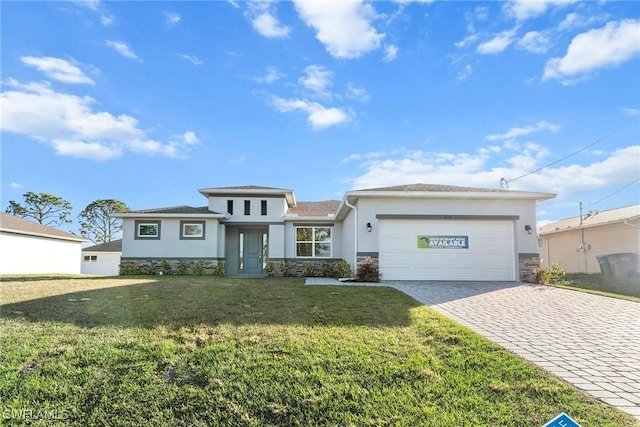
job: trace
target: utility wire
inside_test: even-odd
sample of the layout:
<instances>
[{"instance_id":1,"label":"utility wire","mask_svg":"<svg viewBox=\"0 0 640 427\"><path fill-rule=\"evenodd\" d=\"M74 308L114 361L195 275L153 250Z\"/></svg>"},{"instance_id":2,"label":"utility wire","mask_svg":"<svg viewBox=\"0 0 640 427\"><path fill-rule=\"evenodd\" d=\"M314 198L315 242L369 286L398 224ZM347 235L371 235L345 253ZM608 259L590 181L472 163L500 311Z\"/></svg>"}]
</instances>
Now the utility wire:
<instances>
[{"instance_id":1,"label":"utility wire","mask_svg":"<svg viewBox=\"0 0 640 427\"><path fill-rule=\"evenodd\" d=\"M535 173L561 162L583 151L612 136L620 130L617 130L613 132L600 138L594 142L560 159L549 164L510 180L504 179L505 184L507 184Z\"/></svg>"},{"instance_id":2,"label":"utility wire","mask_svg":"<svg viewBox=\"0 0 640 427\"><path fill-rule=\"evenodd\" d=\"M618 193L639 181L640 181L640 178L638 178L633 181L627 184L610 194L601 199L591 203L586 206L591 206L601 202Z\"/></svg>"}]
</instances>

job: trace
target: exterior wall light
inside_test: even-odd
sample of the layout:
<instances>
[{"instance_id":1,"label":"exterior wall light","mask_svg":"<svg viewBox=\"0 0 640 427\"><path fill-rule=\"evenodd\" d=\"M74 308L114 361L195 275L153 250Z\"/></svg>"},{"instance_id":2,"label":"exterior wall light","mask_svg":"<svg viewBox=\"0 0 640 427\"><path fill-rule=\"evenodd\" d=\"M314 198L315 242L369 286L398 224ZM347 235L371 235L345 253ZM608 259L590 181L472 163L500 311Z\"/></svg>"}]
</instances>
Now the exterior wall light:
<instances>
[{"instance_id":1,"label":"exterior wall light","mask_svg":"<svg viewBox=\"0 0 640 427\"><path fill-rule=\"evenodd\" d=\"M371 232L372 230L372 226L370 222L368 222L366 226L368 232Z\"/></svg>"},{"instance_id":2,"label":"exterior wall light","mask_svg":"<svg viewBox=\"0 0 640 427\"><path fill-rule=\"evenodd\" d=\"M529 234L532 234L533 231L531 226L527 224L527 225L524 226L525 231Z\"/></svg>"}]
</instances>

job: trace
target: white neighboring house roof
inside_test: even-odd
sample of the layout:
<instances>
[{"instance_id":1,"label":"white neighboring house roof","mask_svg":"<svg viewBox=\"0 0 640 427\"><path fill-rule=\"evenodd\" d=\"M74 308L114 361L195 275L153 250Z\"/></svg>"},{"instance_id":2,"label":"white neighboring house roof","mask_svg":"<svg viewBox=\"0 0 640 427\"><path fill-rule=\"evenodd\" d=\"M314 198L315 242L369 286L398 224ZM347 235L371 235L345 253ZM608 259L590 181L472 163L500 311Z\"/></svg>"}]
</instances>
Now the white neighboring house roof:
<instances>
[{"instance_id":1,"label":"white neighboring house roof","mask_svg":"<svg viewBox=\"0 0 640 427\"><path fill-rule=\"evenodd\" d=\"M559 233L576 229L587 228L628 221L632 221L640 219L640 204L620 208L602 211L590 212L582 216L582 225L580 222L580 216L565 219L550 223L538 228L538 235L545 235Z\"/></svg>"},{"instance_id":2,"label":"white neighboring house roof","mask_svg":"<svg viewBox=\"0 0 640 427\"><path fill-rule=\"evenodd\" d=\"M0 213L0 231L7 233L61 240L80 242L85 242L89 240L76 235L56 229L5 213Z\"/></svg>"},{"instance_id":3,"label":"white neighboring house roof","mask_svg":"<svg viewBox=\"0 0 640 427\"><path fill-rule=\"evenodd\" d=\"M95 245L88 247L82 249L82 252L109 252L118 253L122 252L122 239L120 239Z\"/></svg>"}]
</instances>

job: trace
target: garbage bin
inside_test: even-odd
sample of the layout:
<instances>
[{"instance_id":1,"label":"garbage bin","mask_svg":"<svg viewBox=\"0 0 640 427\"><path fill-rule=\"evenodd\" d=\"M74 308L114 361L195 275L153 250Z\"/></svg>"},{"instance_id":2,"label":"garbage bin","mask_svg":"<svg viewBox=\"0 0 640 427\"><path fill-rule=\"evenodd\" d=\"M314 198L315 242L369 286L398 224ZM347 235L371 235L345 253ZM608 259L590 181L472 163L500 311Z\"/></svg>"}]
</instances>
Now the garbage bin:
<instances>
[{"instance_id":1,"label":"garbage bin","mask_svg":"<svg viewBox=\"0 0 640 427\"><path fill-rule=\"evenodd\" d=\"M608 262L611 267L612 272L613 276L620 278L627 278L631 277L636 273L637 269L637 265L638 261L637 254L631 253L618 253L614 254L610 254L606 256Z\"/></svg>"},{"instance_id":2,"label":"garbage bin","mask_svg":"<svg viewBox=\"0 0 640 427\"><path fill-rule=\"evenodd\" d=\"M596 257L600 267L601 272L604 277L612 277L613 275L613 270L611 265L609 262L607 255L598 255Z\"/></svg>"}]
</instances>

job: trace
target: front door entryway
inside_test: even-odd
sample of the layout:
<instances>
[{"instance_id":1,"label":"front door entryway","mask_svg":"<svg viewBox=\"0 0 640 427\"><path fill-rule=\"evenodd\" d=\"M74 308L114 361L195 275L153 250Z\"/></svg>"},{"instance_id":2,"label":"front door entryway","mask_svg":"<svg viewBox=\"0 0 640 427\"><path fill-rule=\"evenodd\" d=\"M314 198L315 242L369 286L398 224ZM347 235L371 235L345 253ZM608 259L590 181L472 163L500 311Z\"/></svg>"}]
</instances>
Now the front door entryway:
<instances>
[{"instance_id":1,"label":"front door entryway","mask_svg":"<svg viewBox=\"0 0 640 427\"><path fill-rule=\"evenodd\" d=\"M264 267L267 254L268 240L268 234L266 230L259 230L248 229L239 231L239 275L260 275L264 274Z\"/></svg>"}]
</instances>

